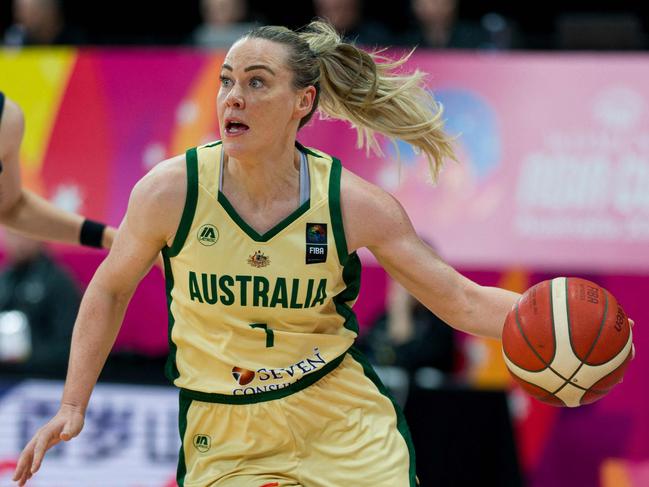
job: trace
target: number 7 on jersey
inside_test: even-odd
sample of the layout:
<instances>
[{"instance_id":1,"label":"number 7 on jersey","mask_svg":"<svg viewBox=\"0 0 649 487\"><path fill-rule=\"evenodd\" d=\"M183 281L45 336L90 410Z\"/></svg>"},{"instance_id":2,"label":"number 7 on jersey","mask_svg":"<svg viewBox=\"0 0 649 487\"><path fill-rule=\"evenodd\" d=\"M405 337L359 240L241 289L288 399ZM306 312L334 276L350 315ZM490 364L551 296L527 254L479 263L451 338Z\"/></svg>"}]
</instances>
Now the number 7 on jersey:
<instances>
[{"instance_id":1,"label":"number 7 on jersey","mask_svg":"<svg viewBox=\"0 0 649 487\"><path fill-rule=\"evenodd\" d=\"M266 348L269 348L274 346L274 334L273 330L268 328L267 324L263 323L254 323L249 325L251 328L256 329L254 328L259 328L264 330L266 334Z\"/></svg>"}]
</instances>

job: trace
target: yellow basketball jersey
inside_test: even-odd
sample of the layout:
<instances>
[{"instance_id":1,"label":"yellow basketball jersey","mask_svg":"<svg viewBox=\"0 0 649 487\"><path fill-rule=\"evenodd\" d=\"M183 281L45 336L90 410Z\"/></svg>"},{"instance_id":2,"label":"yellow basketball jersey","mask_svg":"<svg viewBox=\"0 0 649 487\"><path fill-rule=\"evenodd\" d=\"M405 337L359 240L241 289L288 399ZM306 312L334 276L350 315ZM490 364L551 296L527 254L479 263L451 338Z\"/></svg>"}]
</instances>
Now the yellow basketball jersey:
<instances>
[{"instance_id":1,"label":"yellow basketball jersey","mask_svg":"<svg viewBox=\"0 0 649 487\"><path fill-rule=\"evenodd\" d=\"M179 228L171 247L163 249L168 302L170 355L167 364L167 375L177 386L194 393L194 399L216 402L246 403L284 397L311 384L337 366L357 336L358 324L351 307L358 296L360 281L360 262L356 253L348 255L340 207L341 162L321 152L296 145L306 157L310 186L309 198L289 216L262 235L247 225L219 189L222 145L216 142L189 150L186 155L188 183L187 197Z\"/></svg>"}]
</instances>

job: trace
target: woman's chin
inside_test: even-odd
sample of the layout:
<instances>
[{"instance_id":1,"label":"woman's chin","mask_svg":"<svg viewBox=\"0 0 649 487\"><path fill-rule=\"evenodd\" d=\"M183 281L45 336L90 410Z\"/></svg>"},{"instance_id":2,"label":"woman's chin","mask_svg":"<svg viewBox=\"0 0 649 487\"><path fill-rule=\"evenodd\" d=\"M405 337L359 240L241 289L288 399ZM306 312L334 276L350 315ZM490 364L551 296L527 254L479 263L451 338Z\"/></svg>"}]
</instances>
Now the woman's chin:
<instances>
[{"instance_id":1,"label":"woman's chin","mask_svg":"<svg viewBox=\"0 0 649 487\"><path fill-rule=\"evenodd\" d=\"M245 158L259 150L259 148L256 148L246 141L241 140L241 138L230 138L226 137L222 139L223 149L228 156L238 159Z\"/></svg>"}]
</instances>

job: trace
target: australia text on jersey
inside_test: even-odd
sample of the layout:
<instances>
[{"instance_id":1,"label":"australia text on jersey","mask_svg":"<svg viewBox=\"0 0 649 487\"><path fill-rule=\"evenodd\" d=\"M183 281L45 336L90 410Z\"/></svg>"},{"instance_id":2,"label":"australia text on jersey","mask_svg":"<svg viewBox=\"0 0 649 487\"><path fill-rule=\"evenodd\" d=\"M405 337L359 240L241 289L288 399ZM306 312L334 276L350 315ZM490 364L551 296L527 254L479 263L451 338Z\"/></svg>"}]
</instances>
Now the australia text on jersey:
<instances>
[{"instance_id":1,"label":"australia text on jersey","mask_svg":"<svg viewBox=\"0 0 649 487\"><path fill-rule=\"evenodd\" d=\"M270 280L262 276L239 275L233 276L202 273L198 274L189 270L188 277L189 296L190 300L213 305L220 301L222 305L229 306L234 305L272 308L276 307L296 309L313 307L324 304L327 297L327 279L304 279L280 277Z\"/></svg>"}]
</instances>

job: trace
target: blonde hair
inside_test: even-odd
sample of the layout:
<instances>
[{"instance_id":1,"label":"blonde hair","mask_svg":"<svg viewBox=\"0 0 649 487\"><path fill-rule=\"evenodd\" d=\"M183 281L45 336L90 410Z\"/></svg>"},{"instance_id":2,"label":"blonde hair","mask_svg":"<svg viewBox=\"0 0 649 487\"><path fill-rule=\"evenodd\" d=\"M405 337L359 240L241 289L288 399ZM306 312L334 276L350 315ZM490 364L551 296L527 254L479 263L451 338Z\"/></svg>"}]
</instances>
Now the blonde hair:
<instances>
[{"instance_id":1,"label":"blonde hair","mask_svg":"<svg viewBox=\"0 0 649 487\"><path fill-rule=\"evenodd\" d=\"M300 127L305 125L318 107L326 116L351 122L358 132L358 145L381 155L382 151L376 137L377 131L393 140L400 139L410 144L427 156L432 177L436 179L446 158L455 159L451 138L444 131L441 106L424 86L424 74L418 70L410 74L402 74L398 70L409 58L413 51L397 60L390 60L379 53L369 53L343 40L331 25L319 20L311 23L298 33L282 26L265 26L254 29L245 37L266 39L289 46L288 66L294 71L294 86L298 89L313 85L316 89L316 96L311 112L300 121Z\"/></svg>"}]
</instances>

